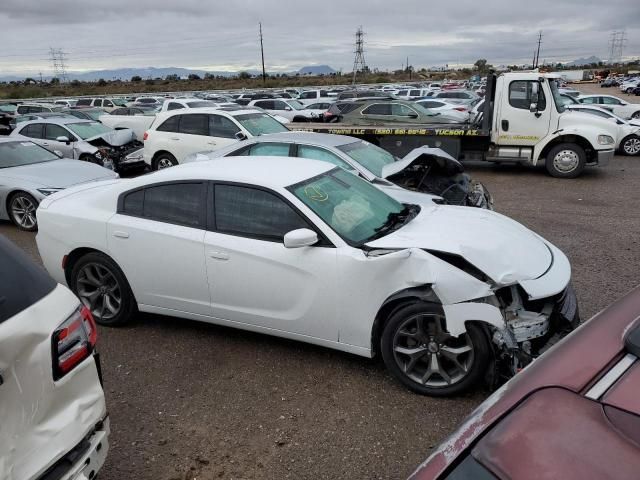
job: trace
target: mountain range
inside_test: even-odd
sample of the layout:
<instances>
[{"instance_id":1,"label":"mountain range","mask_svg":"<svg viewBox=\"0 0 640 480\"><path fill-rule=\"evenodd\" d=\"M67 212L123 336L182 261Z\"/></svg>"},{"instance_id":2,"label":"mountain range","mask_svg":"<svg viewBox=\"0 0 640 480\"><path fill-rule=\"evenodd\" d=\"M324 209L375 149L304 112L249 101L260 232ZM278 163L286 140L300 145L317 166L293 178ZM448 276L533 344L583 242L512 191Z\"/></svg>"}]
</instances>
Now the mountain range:
<instances>
[{"instance_id":1,"label":"mountain range","mask_svg":"<svg viewBox=\"0 0 640 480\"><path fill-rule=\"evenodd\" d=\"M593 64L595 63L596 64L602 61L601 59L595 56L589 56L591 57L583 58L579 58L570 62L565 63L564 66L575 66L575 67Z\"/></svg>"}]
</instances>

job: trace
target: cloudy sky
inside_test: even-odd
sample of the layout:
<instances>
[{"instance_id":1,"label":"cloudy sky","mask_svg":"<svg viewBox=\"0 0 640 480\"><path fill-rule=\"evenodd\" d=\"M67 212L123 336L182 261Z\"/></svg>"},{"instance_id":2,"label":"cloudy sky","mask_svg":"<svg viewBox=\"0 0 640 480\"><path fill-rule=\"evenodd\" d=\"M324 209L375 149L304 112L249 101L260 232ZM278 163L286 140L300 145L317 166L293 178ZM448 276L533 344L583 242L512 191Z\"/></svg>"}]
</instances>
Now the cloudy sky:
<instances>
[{"instance_id":1,"label":"cloudy sky","mask_svg":"<svg viewBox=\"0 0 640 480\"><path fill-rule=\"evenodd\" d=\"M49 47L62 48L68 55L68 68L75 71L133 67L184 67L211 70L237 70L257 68L260 61L258 22L263 24L266 63L269 71L291 71L307 65L327 64L338 70L350 71L353 64L354 34L360 24L365 32L365 59L371 68L398 69L407 58L416 67L447 64L467 64L483 57L495 65L530 62L540 29L544 32L540 60L556 62L594 55L607 60L611 31L626 29L625 57L640 56L640 0L603 0L596 2L577 0L458 0L454 2L415 0L207 0L0 0L0 76L38 72L50 75Z\"/></svg>"}]
</instances>

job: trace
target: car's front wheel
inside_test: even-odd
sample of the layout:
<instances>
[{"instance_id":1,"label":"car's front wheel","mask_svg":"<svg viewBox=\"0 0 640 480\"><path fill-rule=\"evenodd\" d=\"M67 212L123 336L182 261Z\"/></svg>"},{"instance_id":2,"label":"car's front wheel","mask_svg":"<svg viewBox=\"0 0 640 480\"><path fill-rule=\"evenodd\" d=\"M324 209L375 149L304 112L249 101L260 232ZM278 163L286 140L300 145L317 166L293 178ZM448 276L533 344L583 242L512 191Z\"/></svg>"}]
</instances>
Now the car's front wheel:
<instances>
[{"instance_id":1,"label":"car's front wheel","mask_svg":"<svg viewBox=\"0 0 640 480\"><path fill-rule=\"evenodd\" d=\"M382 356L389 371L403 384L416 393L433 396L449 396L458 394L478 386L482 382L491 358L491 349L487 338L479 325L467 323L467 332L459 337L453 337L445 330L443 314L438 306L424 302L419 302L399 308L391 315L383 331L380 344Z\"/></svg>"},{"instance_id":2,"label":"car's front wheel","mask_svg":"<svg viewBox=\"0 0 640 480\"><path fill-rule=\"evenodd\" d=\"M175 157L169 153L161 153L154 159L153 166L154 170L158 170L171 167L179 164Z\"/></svg>"},{"instance_id":3,"label":"car's front wheel","mask_svg":"<svg viewBox=\"0 0 640 480\"><path fill-rule=\"evenodd\" d=\"M631 135L622 140L621 145L621 149L625 155L635 156L640 154L640 137L635 135Z\"/></svg>"},{"instance_id":4,"label":"car's front wheel","mask_svg":"<svg viewBox=\"0 0 640 480\"><path fill-rule=\"evenodd\" d=\"M37 231L37 223L36 212L38 205L37 200L31 195L25 192L17 192L11 196L8 202L8 213L13 223L20 229L27 231Z\"/></svg>"},{"instance_id":5,"label":"car's front wheel","mask_svg":"<svg viewBox=\"0 0 640 480\"><path fill-rule=\"evenodd\" d=\"M110 257L98 252L92 252L81 257L72 267L70 278L71 288L85 306L90 309L97 323L109 326L118 326L130 321L137 308L136 302L129 285L123 273L116 263Z\"/></svg>"}]
</instances>

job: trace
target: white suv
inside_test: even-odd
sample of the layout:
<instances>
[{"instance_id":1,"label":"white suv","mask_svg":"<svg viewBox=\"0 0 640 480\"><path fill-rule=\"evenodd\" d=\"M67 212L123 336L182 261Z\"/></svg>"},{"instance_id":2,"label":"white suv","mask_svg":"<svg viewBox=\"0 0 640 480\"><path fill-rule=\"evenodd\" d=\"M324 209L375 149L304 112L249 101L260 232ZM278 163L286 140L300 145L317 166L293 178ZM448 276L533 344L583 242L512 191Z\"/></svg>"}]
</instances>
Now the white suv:
<instances>
[{"instance_id":1,"label":"white suv","mask_svg":"<svg viewBox=\"0 0 640 480\"><path fill-rule=\"evenodd\" d=\"M170 111L159 113L149 130L144 133L144 160L154 170L168 167L181 163L186 156L197 152L214 150L228 145L239 140L264 134L284 132L289 130L266 113L256 110L229 110L210 108L190 108Z\"/></svg>"},{"instance_id":2,"label":"white suv","mask_svg":"<svg viewBox=\"0 0 640 480\"><path fill-rule=\"evenodd\" d=\"M273 115L277 115L286 119L291 122L307 122L317 118L318 116L310 110L306 110L304 105L297 100L293 99L277 98L279 99L260 99L251 101L248 105L248 107L258 107Z\"/></svg>"},{"instance_id":3,"label":"white suv","mask_svg":"<svg viewBox=\"0 0 640 480\"><path fill-rule=\"evenodd\" d=\"M99 364L95 350L97 331L92 314L67 288L57 283L18 248L0 235L0 351L0 479L30 480L52 478L70 480L82 480L94 478L104 463L108 450L109 423L107 415L104 394L99 376Z\"/></svg>"}]
</instances>

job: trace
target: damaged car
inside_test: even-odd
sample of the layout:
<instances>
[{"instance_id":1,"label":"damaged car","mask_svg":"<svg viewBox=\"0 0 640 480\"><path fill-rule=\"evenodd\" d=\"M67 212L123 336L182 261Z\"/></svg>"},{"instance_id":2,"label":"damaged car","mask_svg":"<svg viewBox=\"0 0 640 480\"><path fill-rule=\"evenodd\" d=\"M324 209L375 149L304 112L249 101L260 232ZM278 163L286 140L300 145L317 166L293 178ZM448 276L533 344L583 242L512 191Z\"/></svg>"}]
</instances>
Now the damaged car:
<instances>
[{"instance_id":1,"label":"damaged car","mask_svg":"<svg viewBox=\"0 0 640 480\"><path fill-rule=\"evenodd\" d=\"M203 321L302 341L368 357L380 355L391 373L402 383L417 393L439 396L454 395L487 382L496 383L515 374L579 323L578 306L571 284L571 268L565 255L556 247L518 223L493 211L436 204L417 193L413 202L401 203L356 175L322 161L276 157L229 157L206 162L193 162L140 177L71 188L43 200L38 209L39 232L36 239L41 258L50 274L75 292L101 325L118 326L132 320L137 311Z\"/></svg>"},{"instance_id":2,"label":"damaged car","mask_svg":"<svg viewBox=\"0 0 640 480\"><path fill-rule=\"evenodd\" d=\"M66 158L88 161L113 170L119 173L130 170L145 169L145 163L139 156L130 156L130 154L142 148L144 144L137 140L133 131L129 129L115 130L96 121L82 120L75 118L50 118L21 123L12 133L11 136L18 136L27 137L34 142Z\"/></svg>"},{"instance_id":3,"label":"damaged car","mask_svg":"<svg viewBox=\"0 0 640 480\"><path fill-rule=\"evenodd\" d=\"M97 329L91 314L67 288L55 282L21 250L0 235L0 355L0 477L4 480L83 480L95 478L105 461L109 447L109 422L101 380L99 358L96 351Z\"/></svg>"},{"instance_id":4,"label":"damaged car","mask_svg":"<svg viewBox=\"0 0 640 480\"><path fill-rule=\"evenodd\" d=\"M437 203L493 209L493 199L485 185L472 179L464 170L463 165L443 150L424 146L414 149L402 159L398 159L388 152L366 141L343 135L300 132L286 132L251 138L223 149L195 154L187 157L184 162L213 159L218 157L237 156L284 156L306 158L325 161L361 176L401 202L409 194L408 190L429 194Z\"/></svg>"}]
</instances>

